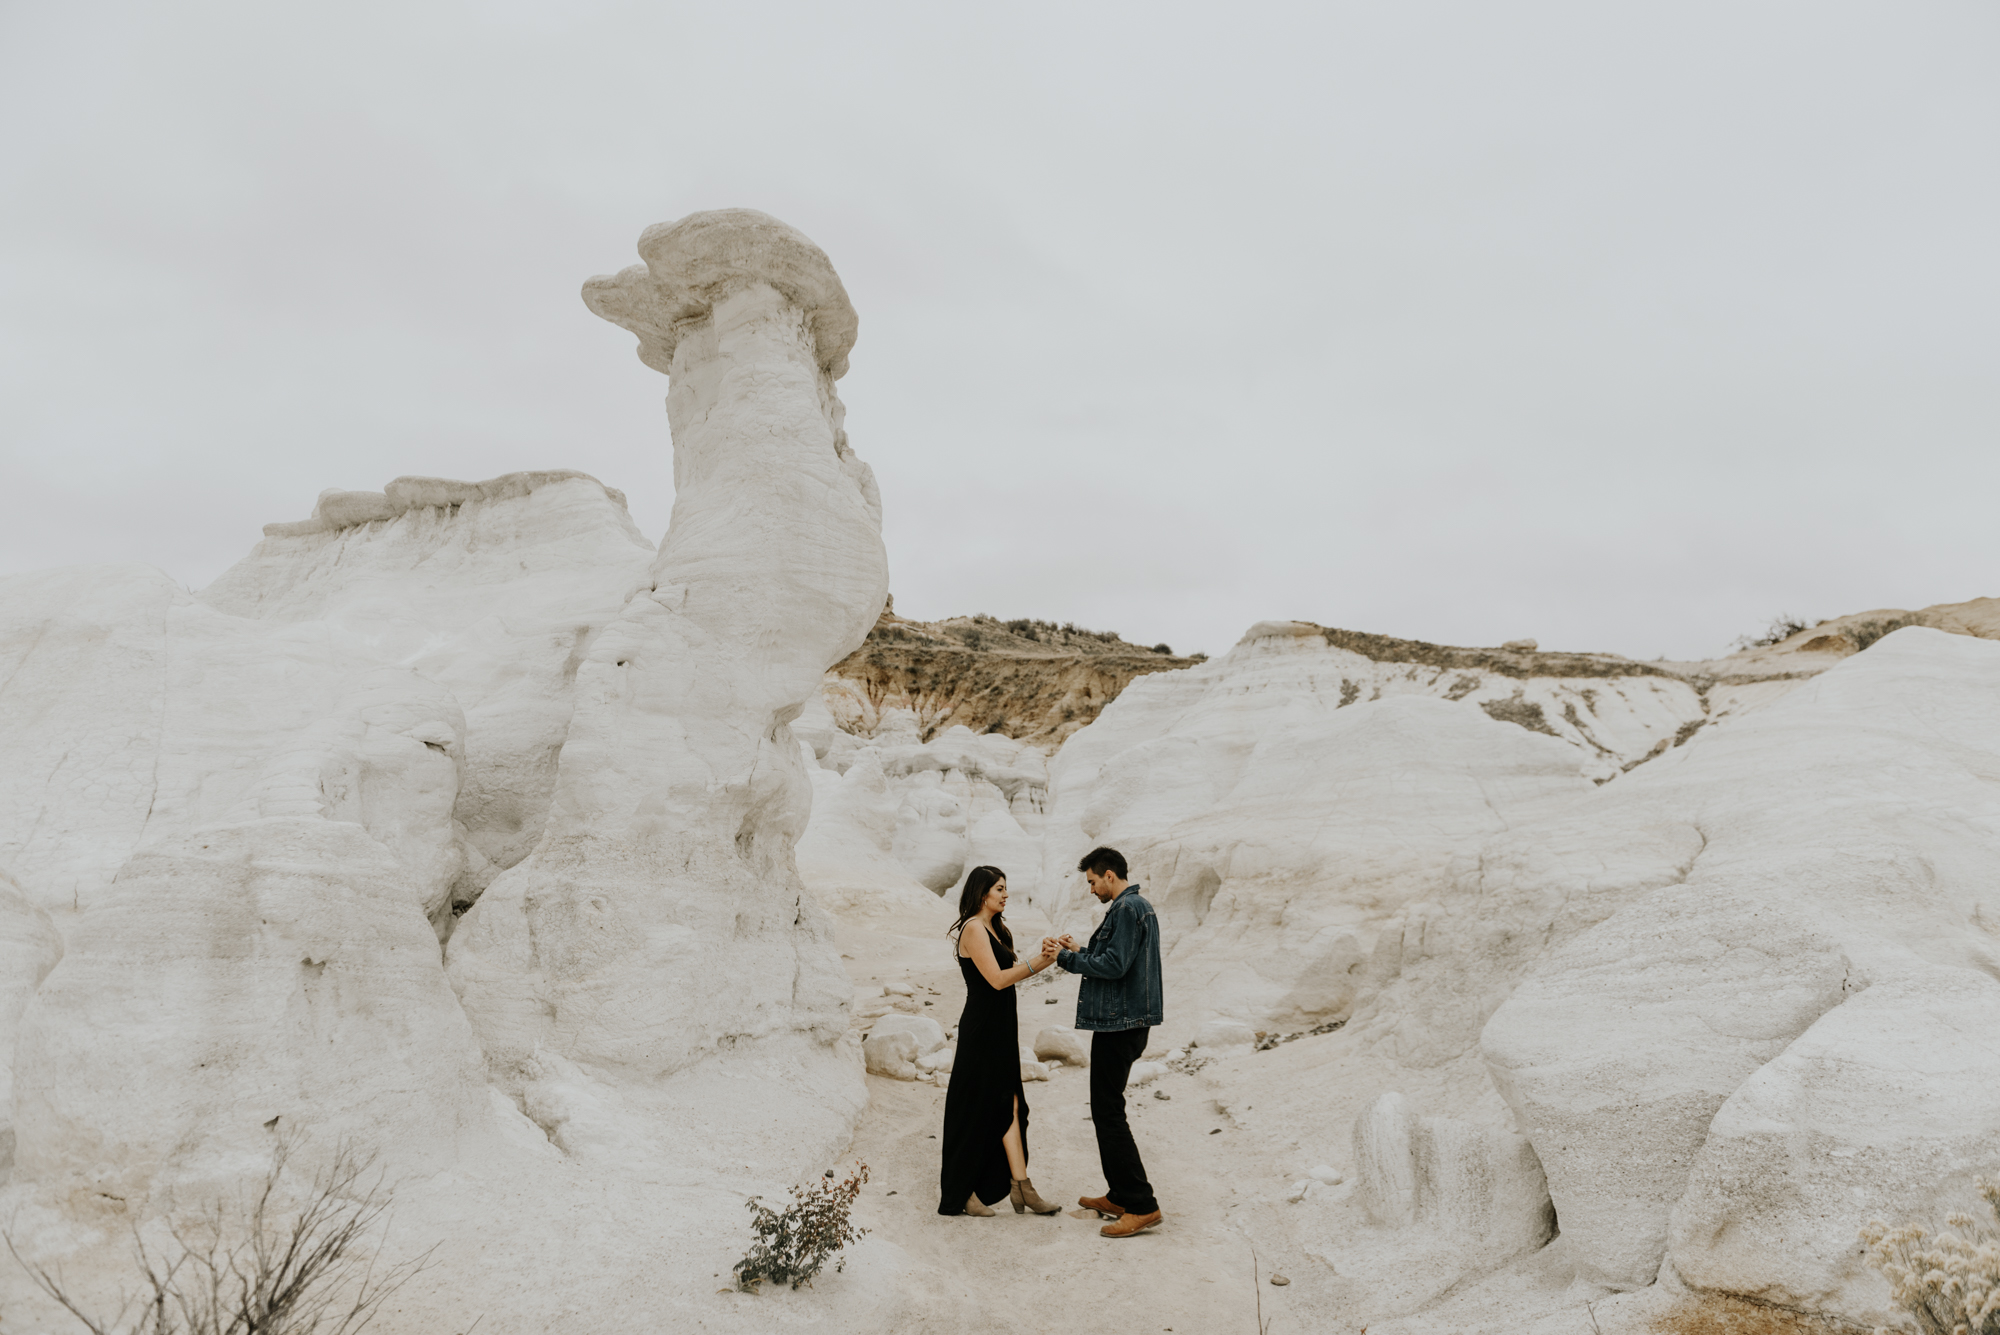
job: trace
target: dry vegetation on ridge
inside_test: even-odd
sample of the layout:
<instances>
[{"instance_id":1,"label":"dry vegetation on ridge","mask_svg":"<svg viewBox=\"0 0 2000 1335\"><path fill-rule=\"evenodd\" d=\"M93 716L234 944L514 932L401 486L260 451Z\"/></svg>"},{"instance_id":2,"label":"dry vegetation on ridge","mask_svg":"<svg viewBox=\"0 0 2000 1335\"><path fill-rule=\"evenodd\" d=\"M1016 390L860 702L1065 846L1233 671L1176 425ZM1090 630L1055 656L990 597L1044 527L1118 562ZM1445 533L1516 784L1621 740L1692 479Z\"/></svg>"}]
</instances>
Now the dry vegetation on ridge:
<instances>
[{"instance_id":1,"label":"dry vegetation on ridge","mask_svg":"<svg viewBox=\"0 0 2000 1335\"><path fill-rule=\"evenodd\" d=\"M1176 657L1165 644L1150 648L1126 642L1116 634L1027 619L1004 621L984 615L921 623L896 616L892 607L885 609L863 646L834 667L831 674L853 684L856 710L865 713L901 706L916 714L925 740L960 724L977 733L997 732L1016 739L1053 745L1090 722L1136 677L1200 663L1202 656Z\"/></svg>"}]
</instances>

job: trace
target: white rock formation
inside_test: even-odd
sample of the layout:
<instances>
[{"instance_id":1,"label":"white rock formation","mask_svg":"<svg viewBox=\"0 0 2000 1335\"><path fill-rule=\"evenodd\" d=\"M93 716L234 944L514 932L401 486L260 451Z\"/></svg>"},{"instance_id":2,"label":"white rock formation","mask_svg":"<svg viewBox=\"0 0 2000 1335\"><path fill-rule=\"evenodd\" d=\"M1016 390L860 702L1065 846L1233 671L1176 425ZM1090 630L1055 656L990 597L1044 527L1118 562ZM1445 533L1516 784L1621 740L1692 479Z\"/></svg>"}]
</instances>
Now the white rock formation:
<instances>
[{"instance_id":1,"label":"white rock formation","mask_svg":"<svg viewBox=\"0 0 2000 1335\"><path fill-rule=\"evenodd\" d=\"M1890 1326L1900 1320L1883 1277L1865 1262L1854 1236L1857 1220L1926 1220L1955 1207L1979 1212L1975 1181L2000 1176L2000 982L1972 970L1916 967L1901 979L1877 983L1824 1015L1770 1062L1738 1086L1712 1120L1671 1218L1669 1262L1684 1282L1699 1289L1739 1294L1779 1306Z\"/></svg>"},{"instance_id":2,"label":"white rock formation","mask_svg":"<svg viewBox=\"0 0 2000 1335\"><path fill-rule=\"evenodd\" d=\"M628 518L623 495L579 473L551 471L511 474L480 483L399 477L380 493L327 492L306 522L268 525L259 547L200 594L201 602L232 615L285 623L316 623L348 645L417 672L451 692L465 717L464 769L455 814L465 829L470 866L453 895L462 912L499 872L523 860L541 836L555 785L557 757L568 730L574 676L584 645L616 615L644 579L655 552Z\"/></svg>"},{"instance_id":3,"label":"white rock formation","mask_svg":"<svg viewBox=\"0 0 2000 1335\"><path fill-rule=\"evenodd\" d=\"M1542 803L1591 791L1576 747L1498 720L1470 704L1411 693L1343 704L1347 652L1290 634L1252 637L1230 655L1192 670L1142 678L1065 746L1054 763L1042 885L1063 887L1039 901L1059 924L1083 934L1083 912L1094 911L1073 868L1081 854L1100 842L1120 848L1157 909L1175 980L1174 1024L1223 1015L1261 1028L1301 1028L1346 1016L1369 983L1368 965L1384 927L1402 910L1435 897L1456 861Z\"/></svg>"},{"instance_id":4,"label":"white rock formation","mask_svg":"<svg viewBox=\"0 0 2000 1335\"><path fill-rule=\"evenodd\" d=\"M1032 902L1040 883L1042 810L1047 784L1047 757L1040 747L995 734L977 735L955 726L926 742L917 739L915 728L854 734L837 724L821 698L810 705L798 731L819 764L812 774L815 796L812 819L798 849L802 877L827 907L879 910L911 902L903 887L912 882L955 903L954 891L973 867L992 864L1007 872L1011 894L1024 903ZM849 684L829 677L821 694L849 690Z\"/></svg>"},{"instance_id":5,"label":"white rock formation","mask_svg":"<svg viewBox=\"0 0 2000 1335\"><path fill-rule=\"evenodd\" d=\"M62 571L0 580L0 1164L0 1208L27 1252L104 1295L129 1265L128 1230L236 1194L264 1171L275 1136L298 1132L304 1169L344 1140L379 1155L398 1179L397 1219L444 1248L431 1284L406 1296L395 1329L438 1329L486 1310L495 1331L554 1329L614 1273L644 1292L620 1308L653 1329L679 1326L730 1248L743 1197L840 1151L862 1100L862 1055L847 1030L848 991L824 912L805 898L791 859L811 790L789 723L815 696L826 668L858 644L886 596L879 504L869 472L847 447L833 386L853 337L853 314L824 255L775 219L698 214L642 239L650 267L591 284L590 302L639 332L643 357L670 371L678 494L672 527L657 556L632 528L620 496L575 473L521 474L477 484L401 478L379 493L330 493L304 523L271 526L258 550L197 598L139 568ZM0 1280L10 1325L40 1303L15 1273ZM858 1305L857 1320L880 1327L893 1289Z\"/></svg>"},{"instance_id":6,"label":"white rock formation","mask_svg":"<svg viewBox=\"0 0 2000 1335\"><path fill-rule=\"evenodd\" d=\"M46 571L0 578L0 755L0 866L10 870L30 901L49 913L74 914L108 883L138 842L151 817L161 752L169 665L168 615L191 600L160 572L143 567L103 566Z\"/></svg>"},{"instance_id":7,"label":"white rock formation","mask_svg":"<svg viewBox=\"0 0 2000 1335\"><path fill-rule=\"evenodd\" d=\"M1484 1028L1483 1049L1497 1084L1541 1153L1565 1236L1585 1275L1619 1287L1650 1284L1667 1249L1669 1219L1724 1101L1821 1019L1864 989L1952 969L2000 979L2000 889L1990 872L2000 855L2000 656L2000 643L1906 628L1816 679L1807 687L1602 793L1593 829L1565 826L1522 831L1559 864L1591 864L1601 885L1612 859L1664 846L1634 829L1688 827L1699 841L1672 877L1547 954ZM1508 931L1489 884L1486 931ZM1546 865L1538 879L1554 890L1567 878ZM1560 937L1562 910L1543 919Z\"/></svg>"},{"instance_id":8,"label":"white rock formation","mask_svg":"<svg viewBox=\"0 0 2000 1335\"><path fill-rule=\"evenodd\" d=\"M837 1048L849 986L832 945L830 919L803 894L792 855L808 816L811 787L788 726L817 690L826 668L860 644L886 598L887 572L873 475L848 447L835 385L853 340L855 317L830 263L805 237L764 214L730 210L647 229L638 247L646 263L585 285L591 309L639 334L642 361L669 374L677 492L671 524L645 584L583 652L547 828L531 856L494 882L452 936L448 970L501 1087L524 1098L545 1077L542 1053L555 1053L659 1116L674 1106L664 1084L703 1061L719 1063L753 1090L729 1129L746 1143L839 1146L863 1097L850 1060Z\"/></svg>"},{"instance_id":9,"label":"white rock formation","mask_svg":"<svg viewBox=\"0 0 2000 1335\"><path fill-rule=\"evenodd\" d=\"M1359 1237L1344 1260L1348 1270L1367 1284L1373 1302L1394 1309L1420 1308L1464 1280L1541 1249L1554 1234L1556 1222L1540 1165L1525 1136L1447 1117L1418 1117L1400 1093L1381 1095L1356 1117L1351 1135L1357 1199L1379 1229Z\"/></svg>"},{"instance_id":10,"label":"white rock formation","mask_svg":"<svg viewBox=\"0 0 2000 1335\"><path fill-rule=\"evenodd\" d=\"M1358 1196L1378 1223L1397 1228L1422 1225L1440 1242L1464 1253L1450 1262L1459 1274L1474 1273L1542 1247L1555 1233L1555 1218L1539 1161L1526 1137L1448 1118L1416 1116L1400 1093L1383 1094L1354 1121L1353 1146Z\"/></svg>"}]
</instances>

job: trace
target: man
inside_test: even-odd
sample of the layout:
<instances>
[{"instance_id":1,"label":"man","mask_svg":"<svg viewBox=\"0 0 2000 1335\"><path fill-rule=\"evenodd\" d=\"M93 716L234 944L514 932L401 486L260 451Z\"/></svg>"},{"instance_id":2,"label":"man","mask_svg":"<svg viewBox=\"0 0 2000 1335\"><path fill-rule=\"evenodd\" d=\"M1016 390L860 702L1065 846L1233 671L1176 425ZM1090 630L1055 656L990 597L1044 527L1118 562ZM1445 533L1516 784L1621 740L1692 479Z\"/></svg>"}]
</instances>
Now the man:
<instances>
[{"instance_id":1,"label":"man","mask_svg":"<svg viewBox=\"0 0 2000 1335\"><path fill-rule=\"evenodd\" d=\"M1080 949L1068 934L1058 939L1057 966L1082 976L1075 1027L1093 1032L1090 1063L1090 1102L1106 1186L1104 1197L1081 1197L1080 1205L1117 1218L1100 1230L1105 1237L1127 1238L1159 1223L1162 1217L1127 1121L1124 1092L1131 1067L1144 1052L1151 1027L1162 1024L1163 1013L1159 930L1153 907L1127 879L1127 862L1118 851L1100 846L1078 863L1094 896L1109 907L1086 947Z\"/></svg>"}]
</instances>

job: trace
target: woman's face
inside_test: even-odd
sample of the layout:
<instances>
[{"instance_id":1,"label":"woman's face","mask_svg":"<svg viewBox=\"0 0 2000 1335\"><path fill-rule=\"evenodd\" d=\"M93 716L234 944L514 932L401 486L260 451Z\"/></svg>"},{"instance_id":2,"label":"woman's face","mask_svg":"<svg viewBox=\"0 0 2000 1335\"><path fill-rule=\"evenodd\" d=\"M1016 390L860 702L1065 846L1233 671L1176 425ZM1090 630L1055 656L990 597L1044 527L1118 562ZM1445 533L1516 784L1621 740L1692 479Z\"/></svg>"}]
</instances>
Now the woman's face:
<instances>
[{"instance_id":1,"label":"woman's face","mask_svg":"<svg viewBox=\"0 0 2000 1335\"><path fill-rule=\"evenodd\" d=\"M997 915L1004 911L1007 901L1007 881L1003 878L997 881L986 893L981 904L982 910L990 915Z\"/></svg>"}]
</instances>

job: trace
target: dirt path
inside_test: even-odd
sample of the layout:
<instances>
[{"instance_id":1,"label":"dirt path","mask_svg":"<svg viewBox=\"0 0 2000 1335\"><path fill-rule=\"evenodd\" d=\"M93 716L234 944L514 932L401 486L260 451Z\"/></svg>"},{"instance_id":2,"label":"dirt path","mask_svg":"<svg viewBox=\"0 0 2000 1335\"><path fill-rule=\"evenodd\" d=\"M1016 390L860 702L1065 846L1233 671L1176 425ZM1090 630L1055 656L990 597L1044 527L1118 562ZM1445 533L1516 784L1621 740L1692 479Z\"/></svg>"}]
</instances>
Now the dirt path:
<instances>
[{"instance_id":1,"label":"dirt path","mask_svg":"<svg viewBox=\"0 0 2000 1335\"><path fill-rule=\"evenodd\" d=\"M869 1076L870 1102L852 1151L871 1166L871 1178L856 1213L877 1239L904 1251L915 1270L931 1274L936 1298L976 1302L995 1330L1069 1332L1085 1327L1201 1335L1224 1332L1257 1335L1260 1296L1270 1335L1310 1328L1286 1318L1285 1291L1255 1284L1250 1238L1235 1221L1252 1197L1283 1188L1266 1165L1264 1147L1223 1114L1198 1079L1176 1073L1127 1094L1135 1133L1165 1215L1162 1225L1133 1239L1109 1240L1098 1235L1102 1220L1075 1207L1077 1196L1104 1190L1088 1103L1088 1071L1056 1066L1047 1082L1029 1082L1031 1175L1041 1193L1066 1207L1056 1216L1015 1215L1004 1202L993 1219L936 1214L944 1087ZM963 985L943 940L844 926L841 943L858 984L906 981L917 987L922 1011L952 1025L963 1002ZM1074 1024L1077 979L1055 974L1021 988L1021 1043L1028 1045L1044 1026ZM1017 923L1017 937L1039 936L1039 924Z\"/></svg>"}]
</instances>

